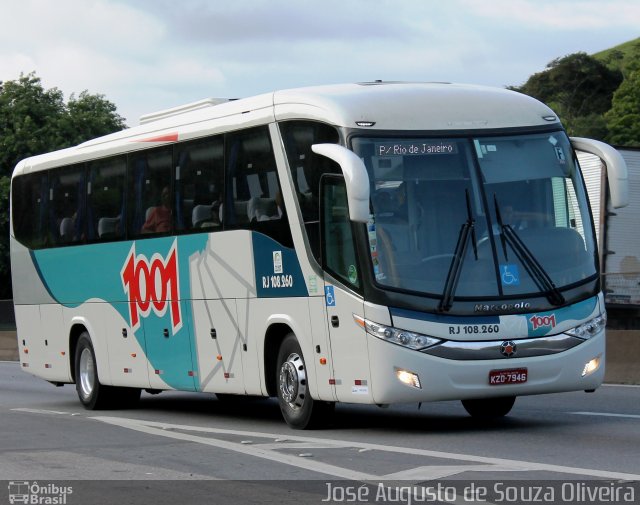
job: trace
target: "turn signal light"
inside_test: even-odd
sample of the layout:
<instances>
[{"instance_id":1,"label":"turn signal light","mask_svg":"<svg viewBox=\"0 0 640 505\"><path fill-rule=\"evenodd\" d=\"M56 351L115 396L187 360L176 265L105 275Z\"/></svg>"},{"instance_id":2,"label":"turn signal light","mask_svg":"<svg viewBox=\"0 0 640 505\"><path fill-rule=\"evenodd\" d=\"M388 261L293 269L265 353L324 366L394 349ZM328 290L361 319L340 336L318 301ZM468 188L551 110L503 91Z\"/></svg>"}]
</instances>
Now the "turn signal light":
<instances>
[{"instance_id":1,"label":"turn signal light","mask_svg":"<svg viewBox=\"0 0 640 505\"><path fill-rule=\"evenodd\" d=\"M406 385L419 389L421 389L421 384L418 375L412 372L400 369L396 369L396 375L399 381Z\"/></svg>"},{"instance_id":2,"label":"turn signal light","mask_svg":"<svg viewBox=\"0 0 640 505\"><path fill-rule=\"evenodd\" d=\"M586 376L590 375L599 369L600 364L601 360L601 355L600 355L595 358L591 360L587 363L585 365L582 372L582 377L586 377Z\"/></svg>"}]
</instances>

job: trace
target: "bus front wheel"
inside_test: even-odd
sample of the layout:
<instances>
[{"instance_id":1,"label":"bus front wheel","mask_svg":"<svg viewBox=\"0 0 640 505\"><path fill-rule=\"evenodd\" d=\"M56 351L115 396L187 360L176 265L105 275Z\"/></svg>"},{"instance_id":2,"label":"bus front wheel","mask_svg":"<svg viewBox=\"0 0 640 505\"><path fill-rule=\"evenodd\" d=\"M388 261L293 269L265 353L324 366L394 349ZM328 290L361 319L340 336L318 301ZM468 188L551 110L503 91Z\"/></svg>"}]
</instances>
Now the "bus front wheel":
<instances>
[{"instance_id":1,"label":"bus front wheel","mask_svg":"<svg viewBox=\"0 0 640 505\"><path fill-rule=\"evenodd\" d=\"M511 410L517 397L499 397L497 398L488 398L478 399L462 400L462 404L467 412L474 418L483 419L491 419L506 416Z\"/></svg>"},{"instance_id":2,"label":"bus front wheel","mask_svg":"<svg viewBox=\"0 0 640 505\"><path fill-rule=\"evenodd\" d=\"M290 333L286 336L281 345L278 353L276 373L278 403L283 416L288 425L295 429L305 429L317 427L324 422L333 409L334 404L313 399L309 391L306 368L300 346L294 334Z\"/></svg>"}]
</instances>

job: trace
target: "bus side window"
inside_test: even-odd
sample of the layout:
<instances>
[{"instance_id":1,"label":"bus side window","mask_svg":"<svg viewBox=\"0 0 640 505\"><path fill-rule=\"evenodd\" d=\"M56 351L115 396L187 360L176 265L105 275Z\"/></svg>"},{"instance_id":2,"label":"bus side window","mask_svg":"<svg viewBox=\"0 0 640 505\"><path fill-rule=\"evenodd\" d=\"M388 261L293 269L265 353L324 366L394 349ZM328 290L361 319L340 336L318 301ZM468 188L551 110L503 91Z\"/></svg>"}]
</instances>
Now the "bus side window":
<instances>
[{"instance_id":1,"label":"bus side window","mask_svg":"<svg viewBox=\"0 0 640 505\"><path fill-rule=\"evenodd\" d=\"M48 172L39 172L33 174L23 175L15 178L12 182L12 216L15 236L18 241L28 247L35 249L45 247L49 244L48 209L49 202L48 177Z\"/></svg>"},{"instance_id":2,"label":"bus side window","mask_svg":"<svg viewBox=\"0 0 640 505\"><path fill-rule=\"evenodd\" d=\"M119 156L89 163L88 168L89 185L87 210L88 230L88 241L106 241L124 238L125 232L125 186L126 156Z\"/></svg>"},{"instance_id":3,"label":"bus side window","mask_svg":"<svg viewBox=\"0 0 640 505\"><path fill-rule=\"evenodd\" d=\"M349 216L346 186L342 177L328 177L323 179L322 196L322 221L323 267L337 278L357 289L361 286L357 266L357 260L351 222Z\"/></svg>"},{"instance_id":4,"label":"bus side window","mask_svg":"<svg viewBox=\"0 0 640 505\"><path fill-rule=\"evenodd\" d=\"M172 168L173 163L172 148L162 148L138 152L129 156L128 165L128 185L129 190L128 201L128 221L130 237L140 237L155 234L167 234L171 232L173 227Z\"/></svg>"},{"instance_id":5,"label":"bus side window","mask_svg":"<svg viewBox=\"0 0 640 505\"><path fill-rule=\"evenodd\" d=\"M268 128L259 127L227 136L227 183L224 210L224 229L251 229L269 236L286 247L292 247L293 243L284 205L281 188L277 174L275 161Z\"/></svg>"},{"instance_id":6,"label":"bus side window","mask_svg":"<svg viewBox=\"0 0 640 505\"><path fill-rule=\"evenodd\" d=\"M49 179L50 200L51 204L49 208L50 214L50 233L53 238L53 245L62 245L83 242L86 237L84 224L85 220L85 207L86 189L84 165L77 165L70 167L60 168L52 170Z\"/></svg>"},{"instance_id":7,"label":"bus side window","mask_svg":"<svg viewBox=\"0 0 640 505\"><path fill-rule=\"evenodd\" d=\"M288 164L295 187L298 201L312 253L316 259L320 261L319 242L320 231L318 224L320 178L324 173L342 174L338 164L327 158L313 153L311 145L321 143L339 143L339 136L337 130L333 127L324 123L309 121L287 121L280 123L280 125L288 160Z\"/></svg>"},{"instance_id":8,"label":"bus side window","mask_svg":"<svg viewBox=\"0 0 640 505\"><path fill-rule=\"evenodd\" d=\"M206 229L210 231L221 229L219 210L222 200L222 195L224 175L224 143L223 136L218 136L184 144L178 146L175 154L175 195L176 209L174 222L176 231L186 231Z\"/></svg>"}]
</instances>

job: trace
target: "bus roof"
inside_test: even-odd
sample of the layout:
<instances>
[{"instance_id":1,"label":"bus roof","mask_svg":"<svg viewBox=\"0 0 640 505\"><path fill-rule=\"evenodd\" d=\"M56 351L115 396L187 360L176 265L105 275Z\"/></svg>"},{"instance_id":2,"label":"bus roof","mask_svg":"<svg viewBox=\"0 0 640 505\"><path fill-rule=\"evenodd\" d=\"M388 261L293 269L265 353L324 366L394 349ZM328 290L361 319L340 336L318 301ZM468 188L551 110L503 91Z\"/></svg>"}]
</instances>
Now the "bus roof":
<instances>
[{"instance_id":1,"label":"bus roof","mask_svg":"<svg viewBox=\"0 0 640 505\"><path fill-rule=\"evenodd\" d=\"M545 117L558 121L553 111L540 102L528 96L507 89L461 84L439 83L374 82L353 84L304 88L279 91L274 94L275 115L277 120L297 118L301 113L308 117L322 118L338 126L357 128L360 123L375 123L370 128L380 130L403 130L440 131L490 129L535 126L549 124Z\"/></svg>"},{"instance_id":2,"label":"bus roof","mask_svg":"<svg viewBox=\"0 0 640 505\"><path fill-rule=\"evenodd\" d=\"M354 128L366 127L371 130L441 131L498 129L547 125L559 122L554 112L541 102L522 94L505 89L461 84L440 83L376 82L311 87L283 90L242 99L227 101L212 99L184 106L145 115L143 124L85 142L77 146L29 158L17 164L13 175L84 161L95 158L198 137L281 120L300 119L323 121L336 126Z\"/></svg>"}]
</instances>

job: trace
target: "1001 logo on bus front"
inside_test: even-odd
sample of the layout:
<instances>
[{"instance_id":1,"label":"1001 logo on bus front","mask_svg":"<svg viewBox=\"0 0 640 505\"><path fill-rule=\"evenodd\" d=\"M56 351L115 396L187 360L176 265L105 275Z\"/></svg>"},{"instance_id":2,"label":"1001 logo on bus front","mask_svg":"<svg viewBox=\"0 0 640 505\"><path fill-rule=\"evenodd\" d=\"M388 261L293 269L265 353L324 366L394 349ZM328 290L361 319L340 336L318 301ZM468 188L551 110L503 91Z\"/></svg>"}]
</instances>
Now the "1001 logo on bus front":
<instances>
[{"instance_id":1,"label":"1001 logo on bus front","mask_svg":"<svg viewBox=\"0 0 640 505\"><path fill-rule=\"evenodd\" d=\"M125 293L128 295L130 324L133 331L139 328L141 319L148 316L152 311L159 317L163 317L169 307L170 311L173 335L182 328L182 321L179 297L178 259L175 239L165 259L159 253L155 253L150 259L141 254L136 255L135 241L130 251L121 272L121 277Z\"/></svg>"},{"instance_id":2,"label":"1001 logo on bus front","mask_svg":"<svg viewBox=\"0 0 640 505\"><path fill-rule=\"evenodd\" d=\"M536 330L541 327L550 327L551 329L555 328L556 324L556 319L555 314L550 314L552 315L542 316L536 315L532 316L529 320L534 330Z\"/></svg>"}]
</instances>

